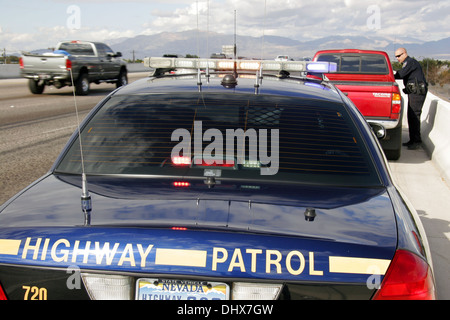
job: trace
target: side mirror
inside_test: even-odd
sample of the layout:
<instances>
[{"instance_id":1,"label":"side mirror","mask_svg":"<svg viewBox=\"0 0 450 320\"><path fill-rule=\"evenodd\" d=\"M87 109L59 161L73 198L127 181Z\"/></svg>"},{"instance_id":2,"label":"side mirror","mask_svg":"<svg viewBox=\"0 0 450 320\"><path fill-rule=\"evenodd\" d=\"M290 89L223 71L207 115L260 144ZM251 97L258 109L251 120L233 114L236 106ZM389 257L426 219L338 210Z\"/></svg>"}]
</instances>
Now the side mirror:
<instances>
[{"instance_id":1,"label":"side mirror","mask_svg":"<svg viewBox=\"0 0 450 320\"><path fill-rule=\"evenodd\" d=\"M386 129L381 124L375 123L370 123L370 125L376 137L380 140L384 139L386 136Z\"/></svg>"},{"instance_id":2,"label":"side mirror","mask_svg":"<svg viewBox=\"0 0 450 320\"><path fill-rule=\"evenodd\" d=\"M115 57L122 57L122 53L121 52L117 52L115 55Z\"/></svg>"}]
</instances>

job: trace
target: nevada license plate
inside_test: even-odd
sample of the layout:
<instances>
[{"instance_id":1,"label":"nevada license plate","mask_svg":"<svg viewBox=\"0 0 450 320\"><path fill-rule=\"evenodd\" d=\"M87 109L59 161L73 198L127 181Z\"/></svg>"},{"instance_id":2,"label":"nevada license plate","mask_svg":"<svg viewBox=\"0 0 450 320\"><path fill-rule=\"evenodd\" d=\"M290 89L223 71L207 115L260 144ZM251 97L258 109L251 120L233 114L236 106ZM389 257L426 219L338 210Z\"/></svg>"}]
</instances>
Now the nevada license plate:
<instances>
[{"instance_id":1,"label":"nevada license plate","mask_svg":"<svg viewBox=\"0 0 450 320\"><path fill-rule=\"evenodd\" d=\"M136 287L136 300L225 300L229 299L229 287L226 283L183 280L142 279L138 279Z\"/></svg>"}]
</instances>

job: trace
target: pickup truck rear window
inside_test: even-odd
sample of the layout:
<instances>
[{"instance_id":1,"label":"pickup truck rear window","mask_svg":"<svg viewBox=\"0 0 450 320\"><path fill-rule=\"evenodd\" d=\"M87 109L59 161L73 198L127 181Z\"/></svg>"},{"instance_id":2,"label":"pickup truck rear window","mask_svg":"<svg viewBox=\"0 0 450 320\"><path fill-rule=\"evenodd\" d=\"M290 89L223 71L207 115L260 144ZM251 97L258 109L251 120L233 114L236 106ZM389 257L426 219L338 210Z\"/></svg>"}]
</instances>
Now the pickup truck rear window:
<instances>
[{"instance_id":1,"label":"pickup truck rear window","mask_svg":"<svg viewBox=\"0 0 450 320\"><path fill-rule=\"evenodd\" d=\"M151 95L112 96L86 125L81 134L86 174L133 174L155 176L193 177L200 178L211 175L225 179L243 179L247 181L285 181L297 183L312 183L351 186L368 186L381 185L378 176L362 139L344 105L338 103L285 97L244 94L229 95L217 94L171 94L155 94ZM76 140L57 167L56 173L81 173L80 145ZM262 174L264 168L273 170L271 174ZM182 141L187 147L182 150Z\"/></svg>"},{"instance_id":2,"label":"pickup truck rear window","mask_svg":"<svg viewBox=\"0 0 450 320\"><path fill-rule=\"evenodd\" d=\"M381 55L377 54L362 54L340 53L334 53L332 54L323 54L318 57L317 61L324 61L333 62L337 64L339 73L351 73L374 74L389 74L389 69L385 57Z\"/></svg>"},{"instance_id":3,"label":"pickup truck rear window","mask_svg":"<svg viewBox=\"0 0 450 320\"><path fill-rule=\"evenodd\" d=\"M63 50L67 52L72 55L93 56L95 55L94 51L91 44L87 43L75 43L69 42L67 43L63 43L59 46L58 50Z\"/></svg>"}]
</instances>

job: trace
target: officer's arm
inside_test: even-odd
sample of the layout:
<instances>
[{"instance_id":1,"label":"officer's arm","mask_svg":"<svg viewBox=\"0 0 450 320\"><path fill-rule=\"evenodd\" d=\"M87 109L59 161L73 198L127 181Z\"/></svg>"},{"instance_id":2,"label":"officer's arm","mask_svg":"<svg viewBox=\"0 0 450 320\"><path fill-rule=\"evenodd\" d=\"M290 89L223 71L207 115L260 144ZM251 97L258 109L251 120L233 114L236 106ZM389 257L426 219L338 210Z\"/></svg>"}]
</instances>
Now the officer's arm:
<instances>
[{"instance_id":1,"label":"officer's arm","mask_svg":"<svg viewBox=\"0 0 450 320\"><path fill-rule=\"evenodd\" d=\"M404 78L408 75L412 73L417 67L417 66L414 60L410 60L407 64L403 66L403 68L398 71L397 72L395 76L396 79L400 79Z\"/></svg>"}]
</instances>

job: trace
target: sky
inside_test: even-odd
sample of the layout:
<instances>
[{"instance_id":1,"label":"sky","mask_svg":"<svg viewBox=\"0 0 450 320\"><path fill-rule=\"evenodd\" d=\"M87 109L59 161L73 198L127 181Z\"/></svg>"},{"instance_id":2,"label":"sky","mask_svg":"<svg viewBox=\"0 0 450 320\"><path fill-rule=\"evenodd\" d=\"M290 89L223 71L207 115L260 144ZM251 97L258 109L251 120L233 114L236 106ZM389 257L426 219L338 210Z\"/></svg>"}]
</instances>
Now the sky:
<instances>
[{"instance_id":1,"label":"sky","mask_svg":"<svg viewBox=\"0 0 450 320\"><path fill-rule=\"evenodd\" d=\"M428 41L432 41L450 37L450 1L424 0L325 0L318 1L306 0L135 0L131 1L111 0L0 0L0 49L10 53L53 47L60 41L72 39L99 41L176 31L197 30L234 34L234 20L237 34L254 36L273 35L287 37L301 41L312 40L333 35L368 36L386 37L391 40L405 37Z\"/></svg>"}]
</instances>

